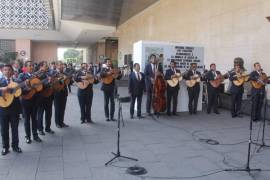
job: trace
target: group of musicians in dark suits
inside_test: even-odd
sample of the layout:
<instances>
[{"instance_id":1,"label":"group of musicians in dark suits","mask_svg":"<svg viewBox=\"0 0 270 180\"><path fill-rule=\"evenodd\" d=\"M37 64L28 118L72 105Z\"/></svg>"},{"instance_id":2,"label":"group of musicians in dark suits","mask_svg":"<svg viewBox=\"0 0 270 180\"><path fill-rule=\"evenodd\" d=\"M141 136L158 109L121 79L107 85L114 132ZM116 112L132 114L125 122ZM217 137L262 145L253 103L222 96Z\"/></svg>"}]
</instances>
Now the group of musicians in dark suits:
<instances>
[{"instance_id":1,"label":"group of musicians in dark suits","mask_svg":"<svg viewBox=\"0 0 270 180\"><path fill-rule=\"evenodd\" d=\"M190 69L183 74L183 78L186 80L191 80L194 76L198 76L201 80L206 82L207 98L207 114L211 114L212 109L215 114L221 114L218 110L220 86L214 87L210 82L218 78L222 78L224 79L229 78L231 85L229 91L231 94L231 112L232 118L241 117L241 106L244 89L243 84L239 86L234 84L234 80L238 78L236 75L242 71L240 64L235 64L233 70L222 76L221 72L216 70L216 64L212 63L209 70L202 74L197 70L197 64L192 62ZM137 117L142 119L141 108L143 92L146 92L146 113L151 116L152 115L151 111L153 83L156 72L163 74L163 70L161 64L157 63L157 57L152 54L149 59L149 64L146 65L144 73L140 72L140 65L137 63L134 64L134 72L130 73L129 80L128 90L131 96L130 113L131 118L134 118L134 109L135 101L137 100ZM252 101L252 111L251 115L253 121L258 121L261 117L261 110L263 105L263 101L265 97L265 85L260 88L256 88L252 87L251 91ZM167 116L177 115L178 94L180 87L179 82L176 86L172 87L167 83ZM189 100L188 105L189 112L191 115L197 113L198 100L201 86L198 80L193 87L187 87ZM172 60L169 67L166 71L164 77L165 80L171 80L175 74L180 73L180 70L176 69L176 63ZM260 64L258 62L254 64L254 71L249 76L249 80L259 81L262 71Z\"/></svg>"},{"instance_id":2,"label":"group of musicians in dark suits","mask_svg":"<svg viewBox=\"0 0 270 180\"><path fill-rule=\"evenodd\" d=\"M52 106L54 101L55 117L55 123L58 128L69 127L64 122L64 116L67 98L67 89L66 85L62 91L56 92L51 95L47 97L42 96L40 92L36 92L30 99L19 98L17 96L13 101L11 105L7 107L0 107L0 113L1 131L3 147L1 154L5 155L9 153L9 124L11 125L12 137L12 148L14 152L21 153L22 151L19 145L18 130L20 111L21 108L24 119L25 135L25 140L27 144L31 144L32 140L31 136L33 136L33 140L37 142L43 142L39 136L40 135L45 135L45 132L50 134L54 134L54 132L51 128ZM33 63L30 61L26 61L24 65L24 71L16 75L13 71L12 65L4 65L2 71L4 76L0 78L0 93L1 97L4 93L8 93L10 91L7 85L12 81L18 83L21 87L23 96L30 92L30 79L34 77L38 76L42 83L44 89L48 88L52 76L58 73L64 73L64 66L62 62L57 62L51 66L56 68L54 69L49 68L47 62L44 61L39 63L39 68L37 72L34 72L33 67ZM45 112L45 131L44 133L43 116Z\"/></svg>"},{"instance_id":3,"label":"group of musicians in dark suits","mask_svg":"<svg viewBox=\"0 0 270 180\"><path fill-rule=\"evenodd\" d=\"M69 127L64 122L64 118L68 92L66 84L63 89L55 92L50 97L43 97L40 93L36 93L31 99L16 98L8 108L0 107L0 113L1 131L3 148L1 154L6 155L9 151L9 123L11 127L12 137L12 150L18 153L23 152L19 146L18 129L20 109L21 106L24 119L25 135L26 143L30 144L32 142L31 135L36 142L43 142L38 135L45 135L45 132L53 135L54 131L51 129L52 107L54 103L55 115L55 123L58 128ZM149 59L151 61L146 66L143 74L140 70L140 64L135 63L133 69L135 70L129 75L128 90L131 99L130 108L130 118L134 118L135 101L137 104L137 116L139 119L143 118L141 109L142 99L145 91L147 95L146 108L148 115L152 116L151 110L154 81L157 74L163 75L162 65L158 63L156 55L152 54ZM45 88L49 87L53 77L57 74L65 74L65 65L61 62L51 63L50 68L46 62L40 62L38 72L33 72L33 62L27 61L24 66L25 66L24 72L18 73L18 77L14 76L12 65L4 65L2 69L3 76L0 79L0 96L9 91L7 85L12 81L19 83L25 82L26 86L22 86L22 95L29 93L29 87L27 84L32 77L37 75L37 73L42 74L39 78L42 80ZM88 68L86 63L81 63L81 69L74 74L73 79L76 83L82 82L84 76L88 73L94 76L94 83L90 83L85 89L78 88L77 94L78 98L81 115L81 123L92 123L91 112L93 97L93 84L97 84L101 79L112 75L113 65L111 60L107 59L100 72L100 78L98 78L92 70ZM201 74L197 69L197 63L192 63L190 69L182 75L185 80L191 80L196 76L207 83L208 99L207 113L210 114L213 108L214 113L219 114L218 107L218 97L219 91L218 87L213 87L210 82L220 77L221 73L217 71L215 63L210 65L210 69L206 74ZM116 121L114 117L115 109L115 97L117 94L116 79L121 79L122 75L120 71L116 78L109 84L102 82L101 89L104 95L104 109L106 121ZM234 70L230 71L228 76L232 84L230 89L232 100L232 107L231 109L232 117L240 117L241 106L243 91L243 85L237 86L233 83L241 69L239 64L235 64ZM252 119L257 122L261 117L261 110L265 94L265 87L258 89L252 88ZM176 86L172 87L167 83L167 116L173 115L177 116L178 94L180 87L179 81ZM196 114L200 89L200 83L198 80L193 87L187 87L189 99L188 106L190 115ZM176 63L171 60L169 68L165 71L164 80L172 80L176 74L181 74L180 70L176 68ZM249 78L254 81L258 81L263 72L259 63L254 63L254 69ZM45 125L43 125L43 116L45 112Z\"/></svg>"}]
</instances>

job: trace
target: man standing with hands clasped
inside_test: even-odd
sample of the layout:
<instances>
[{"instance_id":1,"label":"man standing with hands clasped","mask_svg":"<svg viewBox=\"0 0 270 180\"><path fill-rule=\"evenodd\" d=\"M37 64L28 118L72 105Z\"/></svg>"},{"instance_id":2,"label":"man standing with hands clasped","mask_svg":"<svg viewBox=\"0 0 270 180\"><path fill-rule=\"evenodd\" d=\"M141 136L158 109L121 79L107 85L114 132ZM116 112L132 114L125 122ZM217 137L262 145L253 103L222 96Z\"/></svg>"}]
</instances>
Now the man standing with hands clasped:
<instances>
[{"instance_id":1,"label":"man standing with hands clasped","mask_svg":"<svg viewBox=\"0 0 270 180\"><path fill-rule=\"evenodd\" d=\"M129 75L128 87L129 93L131 97L130 112L130 116L132 120L134 117L134 108L135 102L137 99L137 116L139 119L144 117L141 114L141 106L143 94L144 91L145 93L145 78L144 73L140 72L140 65L137 63L135 63L133 67L134 67L134 71Z\"/></svg>"}]
</instances>

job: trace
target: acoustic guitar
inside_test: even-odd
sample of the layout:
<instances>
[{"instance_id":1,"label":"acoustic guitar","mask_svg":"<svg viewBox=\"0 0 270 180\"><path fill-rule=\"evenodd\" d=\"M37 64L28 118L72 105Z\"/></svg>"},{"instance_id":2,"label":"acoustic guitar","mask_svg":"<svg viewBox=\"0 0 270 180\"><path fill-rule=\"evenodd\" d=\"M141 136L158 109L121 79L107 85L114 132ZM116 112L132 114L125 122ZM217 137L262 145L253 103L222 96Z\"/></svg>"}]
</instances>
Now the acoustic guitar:
<instances>
[{"instance_id":1,"label":"acoustic guitar","mask_svg":"<svg viewBox=\"0 0 270 180\"><path fill-rule=\"evenodd\" d=\"M237 73L236 75L237 79L235 80L233 80L234 85L239 86L243 85L243 84L249 80L249 75L244 73Z\"/></svg>"},{"instance_id":2,"label":"acoustic guitar","mask_svg":"<svg viewBox=\"0 0 270 180\"><path fill-rule=\"evenodd\" d=\"M196 74L197 75L192 76L190 80L186 80L186 83L187 87L194 87L196 83L202 82L201 81L201 80L200 76Z\"/></svg>"},{"instance_id":3,"label":"acoustic guitar","mask_svg":"<svg viewBox=\"0 0 270 180\"><path fill-rule=\"evenodd\" d=\"M18 97L20 96L22 92L21 87L24 86L24 82L19 84L15 82L13 82L13 81L9 83L7 87L8 87L8 92L5 93L0 96L0 107L9 107L12 103L14 99L14 97Z\"/></svg>"},{"instance_id":4,"label":"acoustic guitar","mask_svg":"<svg viewBox=\"0 0 270 180\"><path fill-rule=\"evenodd\" d=\"M259 78L257 81L252 80L251 83L252 87L256 89L260 89L261 88L267 84L270 77L270 76L267 76L264 72Z\"/></svg>"},{"instance_id":5,"label":"acoustic guitar","mask_svg":"<svg viewBox=\"0 0 270 180\"><path fill-rule=\"evenodd\" d=\"M181 74L180 73L176 73L175 76L174 74L171 80L167 80L167 82L170 87L174 87L177 86L180 81L182 81L183 78Z\"/></svg>"},{"instance_id":6,"label":"acoustic guitar","mask_svg":"<svg viewBox=\"0 0 270 180\"><path fill-rule=\"evenodd\" d=\"M107 77L102 77L101 79L104 84L111 84L113 81L115 79L119 76L120 72L118 69L114 69L110 71L109 75L105 76Z\"/></svg>"},{"instance_id":7,"label":"acoustic guitar","mask_svg":"<svg viewBox=\"0 0 270 180\"><path fill-rule=\"evenodd\" d=\"M92 75L90 74L86 74L88 75L82 76L81 77L82 80L80 82L76 82L76 86L77 85L79 89L86 89L89 85L94 83L95 79L96 78Z\"/></svg>"},{"instance_id":8,"label":"acoustic guitar","mask_svg":"<svg viewBox=\"0 0 270 180\"><path fill-rule=\"evenodd\" d=\"M55 91L60 91L64 89L65 87L65 86L69 85L70 81L71 83L71 78L73 77L73 73L68 74L60 73L59 73L57 78L56 78L58 82L54 82L54 83L53 87Z\"/></svg>"},{"instance_id":9,"label":"acoustic guitar","mask_svg":"<svg viewBox=\"0 0 270 180\"><path fill-rule=\"evenodd\" d=\"M210 83L212 87L216 88L219 87L226 77L228 77L228 73L227 73L223 75L220 74L216 76L218 77L214 80L209 81L209 83Z\"/></svg>"},{"instance_id":10,"label":"acoustic guitar","mask_svg":"<svg viewBox=\"0 0 270 180\"><path fill-rule=\"evenodd\" d=\"M42 80L39 79L35 77L30 79L29 80L28 85L28 89L27 93L22 95L22 97L21 95L22 99L27 100L31 99L37 92L41 92L43 88L43 83L48 79L46 78Z\"/></svg>"}]
</instances>

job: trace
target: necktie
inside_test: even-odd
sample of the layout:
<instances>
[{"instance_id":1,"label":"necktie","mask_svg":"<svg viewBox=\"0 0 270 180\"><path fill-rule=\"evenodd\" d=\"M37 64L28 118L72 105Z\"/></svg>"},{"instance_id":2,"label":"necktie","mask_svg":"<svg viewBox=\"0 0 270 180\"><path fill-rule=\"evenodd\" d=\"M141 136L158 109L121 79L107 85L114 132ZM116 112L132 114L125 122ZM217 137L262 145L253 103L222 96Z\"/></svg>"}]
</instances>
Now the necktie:
<instances>
[{"instance_id":1,"label":"necktie","mask_svg":"<svg viewBox=\"0 0 270 180\"><path fill-rule=\"evenodd\" d=\"M140 76L138 72L137 73L137 78L139 82L140 80Z\"/></svg>"}]
</instances>

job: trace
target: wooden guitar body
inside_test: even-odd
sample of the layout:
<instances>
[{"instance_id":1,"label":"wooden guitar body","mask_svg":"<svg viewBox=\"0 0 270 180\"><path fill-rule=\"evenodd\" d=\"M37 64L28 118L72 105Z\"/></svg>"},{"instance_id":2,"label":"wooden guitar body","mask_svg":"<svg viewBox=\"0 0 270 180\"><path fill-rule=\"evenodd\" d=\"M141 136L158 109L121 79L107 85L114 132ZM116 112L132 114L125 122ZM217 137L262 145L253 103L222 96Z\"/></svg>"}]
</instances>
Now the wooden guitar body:
<instances>
[{"instance_id":1,"label":"wooden guitar body","mask_svg":"<svg viewBox=\"0 0 270 180\"><path fill-rule=\"evenodd\" d=\"M43 87L43 85L41 81L39 80L41 79L35 78L34 78L30 80L30 85L34 90L35 88L36 92L38 92L42 91Z\"/></svg>"},{"instance_id":2,"label":"wooden guitar body","mask_svg":"<svg viewBox=\"0 0 270 180\"><path fill-rule=\"evenodd\" d=\"M194 87L196 84L197 83L201 82L200 78L201 77L197 76L193 78L190 79L192 80L186 80L186 86L192 88L190 87Z\"/></svg>"},{"instance_id":3,"label":"wooden guitar body","mask_svg":"<svg viewBox=\"0 0 270 180\"><path fill-rule=\"evenodd\" d=\"M101 78L102 82L105 84L111 84L115 78L116 79L119 75L119 70L117 69L112 70L112 73L109 75L103 78Z\"/></svg>"},{"instance_id":4,"label":"wooden guitar body","mask_svg":"<svg viewBox=\"0 0 270 180\"><path fill-rule=\"evenodd\" d=\"M6 108L7 107L11 105L14 99L14 95L10 93L5 93L1 96L0 97L0 107Z\"/></svg>"},{"instance_id":5,"label":"wooden guitar body","mask_svg":"<svg viewBox=\"0 0 270 180\"><path fill-rule=\"evenodd\" d=\"M95 78L91 75L92 76L86 75L88 76L82 76L83 80L80 82L75 83L77 84L78 88L82 89L86 89L89 85L89 84L93 84L95 80Z\"/></svg>"},{"instance_id":6,"label":"wooden guitar body","mask_svg":"<svg viewBox=\"0 0 270 180\"><path fill-rule=\"evenodd\" d=\"M174 87L178 85L177 84L181 81L182 81L183 78L180 73L176 73L177 77L172 78L171 80L167 80L167 82L170 87Z\"/></svg>"},{"instance_id":7,"label":"wooden guitar body","mask_svg":"<svg viewBox=\"0 0 270 180\"><path fill-rule=\"evenodd\" d=\"M256 89L260 89L268 83L269 76L268 78L266 74L264 74L262 75L261 76L258 81L251 81L251 83L252 87Z\"/></svg>"},{"instance_id":8,"label":"wooden guitar body","mask_svg":"<svg viewBox=\"0 0 270 180\"><path fill-rule=\"evenodd\" d=\"M8 85L8 89L9 88L13 90L15 91L11 93L13 93L15 97L17 97L21 96L22 92L21 88L20 88L18 83L14 82L10 82Z\"/></svg>"},{"instance_id":9,"label":"wooden guitar body","mask_svg":"<svg viewBox=\"0 0 270 180\"><path fill-rule=\"evenodd\" d=\"M54 91L53 87L49 87L47 88L43 90L42 89L41 95L44 97L50 97L54 92Z\"/></svg>"}]
</instances>

